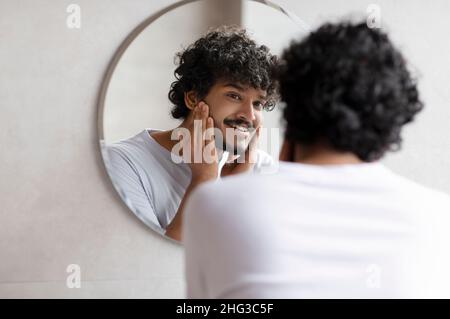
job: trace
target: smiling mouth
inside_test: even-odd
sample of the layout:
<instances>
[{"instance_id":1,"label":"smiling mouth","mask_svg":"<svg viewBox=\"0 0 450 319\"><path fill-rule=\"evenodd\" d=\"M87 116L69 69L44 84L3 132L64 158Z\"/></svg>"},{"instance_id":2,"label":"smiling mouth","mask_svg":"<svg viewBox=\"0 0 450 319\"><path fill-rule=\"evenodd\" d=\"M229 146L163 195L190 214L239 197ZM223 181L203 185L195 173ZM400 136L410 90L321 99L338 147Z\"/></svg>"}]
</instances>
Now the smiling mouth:
<instances>
[{"instance_id":1,"label":"smiling mouth","mask_svg":"<svg viewBox=\"0 0 450 319\"><path fill-rule=\"evenodd\" d=\"M253 126L249 123L243 122L245 121L239 122L233 122L229 121L231 122L225 122L225 125L238 131L244 133L248 133L254 130Z\"/></svg>"},{"instance_id":2,"label":"smiling mouth","mask_svg":"<svg viewBox=\"0 0 450 319\"><path fill-rule=\"evenodd\" d=\"M232 125L228 124L226 125L237 130L244 133L248 133L250 131L248 127L244 125Z\"/></svg>"}]
</instances>

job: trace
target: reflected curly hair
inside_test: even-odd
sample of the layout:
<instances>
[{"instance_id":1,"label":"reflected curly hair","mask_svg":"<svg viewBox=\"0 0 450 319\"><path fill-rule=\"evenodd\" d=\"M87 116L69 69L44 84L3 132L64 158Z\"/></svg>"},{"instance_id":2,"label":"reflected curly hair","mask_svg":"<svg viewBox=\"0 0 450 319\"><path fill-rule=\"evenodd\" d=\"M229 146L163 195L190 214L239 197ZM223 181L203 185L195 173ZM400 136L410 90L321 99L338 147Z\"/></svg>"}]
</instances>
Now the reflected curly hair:
<instances>
[{"instance_id":1,"label":"reflected curly hair","mask_svg":"<svg viewBox=\"0 0 450 319\"><path fill-rule=\"evenodd\" d=\"M172 116L177 119L188 117L190 109L186 107L184 97L185 92L194 91L199 99L203 99L208 93L211 87L220 79L226 80L266 91L268 98L264 108L267 112L273 109L278 98L276 83L274 79L278 61L276 56L269 53L269 49L263 45L259 46L248 37L246 30L235 26L223 26L208 33L181 52L176 54L177 64L174 74L177 80L171 84L168 96L174 106L171 112Z\"/></svg>"},{"instance_id":2,"label":"reflected curly hair","mask_svg":"<svg viewBox=\"0 0 450 319\"><path fill-rule=\"evenodd\" d=\"M352 152L365 162L373 161L381 158L386 152L400 149L402 140L400 135L402 126L412 121L414 117L423 107L415 82L408 71L405 60L402 55L393 45L386 34L378 30L368 28L365 23L353 24L349 21L335 24L325 24L301 41L291 43L290 47L284 51L278 76L280 83L280 91L281 99L285 104L283 115L286 125L285 138L290 141L306 145L310 145L324 139L330 146L339 151Z\"/></svg>"}]
</instances>

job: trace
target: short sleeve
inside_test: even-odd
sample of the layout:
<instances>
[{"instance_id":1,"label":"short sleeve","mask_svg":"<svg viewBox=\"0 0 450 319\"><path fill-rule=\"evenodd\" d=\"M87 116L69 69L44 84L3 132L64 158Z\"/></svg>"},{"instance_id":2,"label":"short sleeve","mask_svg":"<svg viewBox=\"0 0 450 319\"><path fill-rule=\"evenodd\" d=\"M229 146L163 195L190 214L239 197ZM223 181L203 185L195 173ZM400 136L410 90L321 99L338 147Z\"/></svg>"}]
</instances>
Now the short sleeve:
<instances>
[{"instance_id":1,"label":"short sleeve","mask_svg":"<svg viewBox=\"0 0 450 319\"><path fill-rule=\"evenodd\" d=\"M137 216L141 220L150 227L159 233L164 233L153 207L153 200L150 196L150 192L146 192L137 169L131 159L119 147L113 145L105 145L102 150L106 168L115 188L125 203Z\"/></svg>"}]
</instances>

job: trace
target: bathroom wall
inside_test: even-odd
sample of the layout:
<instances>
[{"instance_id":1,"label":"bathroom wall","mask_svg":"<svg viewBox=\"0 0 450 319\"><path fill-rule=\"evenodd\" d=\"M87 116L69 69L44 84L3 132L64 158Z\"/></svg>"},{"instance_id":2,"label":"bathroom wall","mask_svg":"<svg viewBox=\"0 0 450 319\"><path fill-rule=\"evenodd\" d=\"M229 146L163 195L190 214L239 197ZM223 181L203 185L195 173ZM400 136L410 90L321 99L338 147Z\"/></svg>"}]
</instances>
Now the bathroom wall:
<instances>
[{"instance_id":1,"label":"bathroom wall","mask_svg":"<svg viewBox=\"0 0 450 319\"><path fill-rule=\"evenodd\" d=\"M96 99L103 75L114 52L130 31L148 16L174 2L172 1L130 1L84 0L78 1L42 0L9 1L1 0L0 5L0 108L0 144L2 149L0 159L0 297L145 297L184 297L182 274L182 250L178 245L158 237L134 217L119 200L106 175L98 148L96 121ZM67 5L77 3L81 9L81 29L66 28ZM71 263L81 266L81 289L66 287L67 268Z\"/></svg>"},{"instance_id":2,"label":"bathroom wall","mask_svg":"<svg viewBox=\"0 0 450 319\"><path fill-rule=\"evenodd\" d=\"M183 266L183 251L179 245L161 238L145 227L120 201L106 175L97 146L96 107L97 96L105 70L115 51L130 31L151 14L175 2L166 0L74 0L70 1L60 0L0 0L0 297L112 298L116 297L171 298L184 297ZM450 2L442 0L426 4L420 0L377 1L381 9L382 21L421 76L420 88L427 108L405 131L405 144L402 152L388 156L385 162L391 168L415 180L450 193L450 136L448 127L450 94L446 78L450 71L450 48L448 40ZM284 0L275 2L289 9L311 26L353 12L365 13L369 1ZM81 9L81 29L70 29L66 27L67 5L77 3ZM71 263L81 266L81 288L67 288L67 268Z\"/></svg>"}]
</instances>

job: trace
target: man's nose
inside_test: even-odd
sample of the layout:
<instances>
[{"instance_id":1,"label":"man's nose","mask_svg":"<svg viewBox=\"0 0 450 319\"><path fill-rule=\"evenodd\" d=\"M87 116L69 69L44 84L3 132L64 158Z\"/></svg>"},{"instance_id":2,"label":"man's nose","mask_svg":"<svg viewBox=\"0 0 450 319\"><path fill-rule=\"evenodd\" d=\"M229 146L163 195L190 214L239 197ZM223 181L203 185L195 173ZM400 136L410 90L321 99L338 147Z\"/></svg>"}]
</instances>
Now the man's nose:
<instances>
[{"instance_id":1,"label":"man's nose","mask_svg":"<svg viewBox=\"0 0 450 319\"><path fill-rule=\"evenodd\" d=\"M252 102L246 102L242 107L238 115L241 118L246 120L251 123L256 119L254 108Z\"/></svg>"}]
</instances>

